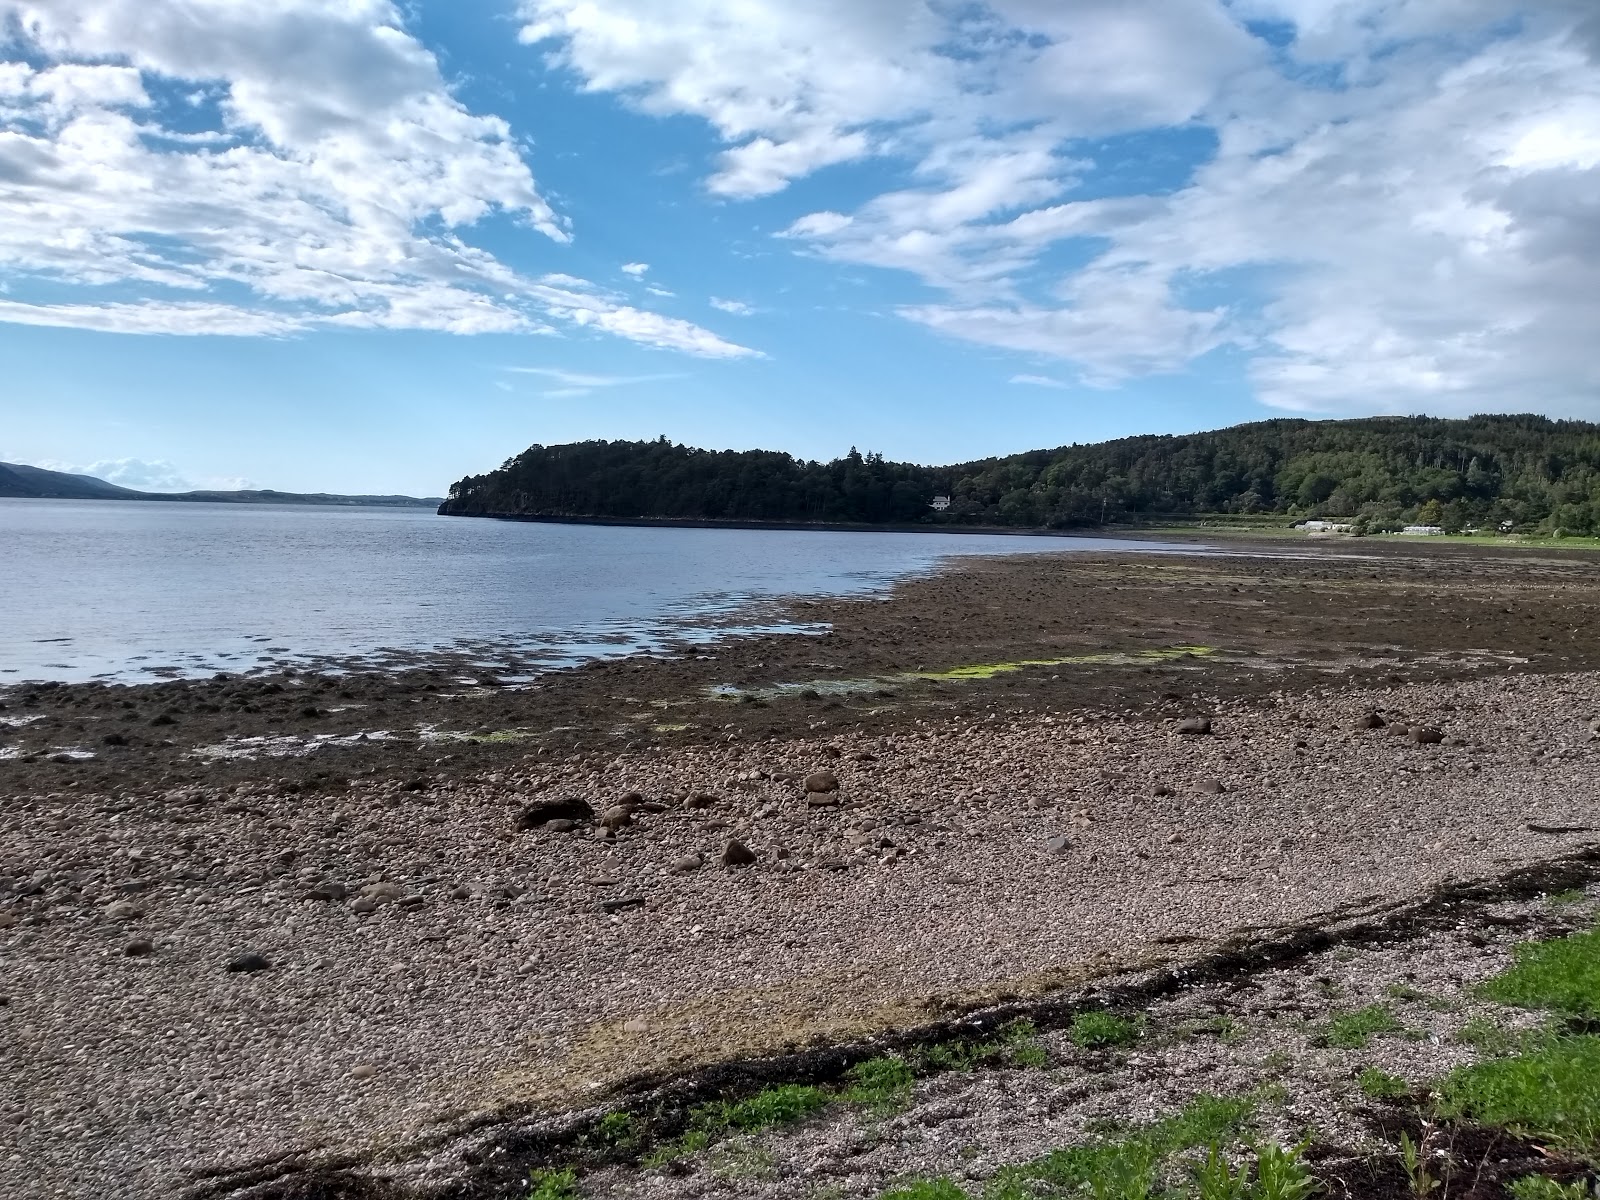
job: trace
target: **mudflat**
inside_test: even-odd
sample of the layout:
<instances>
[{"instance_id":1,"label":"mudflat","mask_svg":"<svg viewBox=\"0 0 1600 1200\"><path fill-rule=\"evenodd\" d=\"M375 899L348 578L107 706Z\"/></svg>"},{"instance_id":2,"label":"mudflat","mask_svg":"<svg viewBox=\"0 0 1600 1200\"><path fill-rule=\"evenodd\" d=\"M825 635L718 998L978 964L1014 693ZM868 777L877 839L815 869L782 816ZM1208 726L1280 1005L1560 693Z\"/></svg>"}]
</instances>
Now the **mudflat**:
<instances>
[{"instance_id":1,"label":"mudflat","mask_svg":"<svg viewBox=\"0 0 1600 1200\"><path fill-rule=\"evenodd\" d=\"M816 634L741 638L553 674L528 687L501 687L464 662L432 661L397 674L279 674L122 688L16 686L0 694L0 994L8 1067L0 1082L0 1189L5 1195L210 1193L266 1183L319 1163L386 1170L436 1151L464 1128L592 1103L617 1089L711 1063L869 1035L1204 952L1211 947L1580 852L1600 838L1594 723L1600 716L1600 565L1591 556L1351 544L1294 554L1032 556L967 562L876 600L795 601L762 614L815 625Z\"/></svg>"}]
</instances>

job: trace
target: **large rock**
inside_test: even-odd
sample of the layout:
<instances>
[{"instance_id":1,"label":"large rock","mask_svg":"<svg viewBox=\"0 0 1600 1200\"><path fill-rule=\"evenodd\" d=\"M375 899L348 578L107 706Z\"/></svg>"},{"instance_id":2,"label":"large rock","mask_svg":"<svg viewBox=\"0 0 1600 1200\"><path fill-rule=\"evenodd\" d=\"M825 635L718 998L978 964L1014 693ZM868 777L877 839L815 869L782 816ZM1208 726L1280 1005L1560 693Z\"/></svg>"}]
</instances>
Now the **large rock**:
<instances>
[{"instance_id":1,"label":"large rock","mask_svg":"<svg viewBox=\"0 0 1600 1200\"><path fill-rule=\"evenodd\" d=\"M253 973L272 969L272 963L261 954L255 953L244 953L230 960L226 965L225 970L234 973Z\"/></svg>"},{"instance_id":2,"label":"large rock","mask_svg":"<svg viewBox=\"0 0 1600 1200\"><path fill-rule=\"evenodd\" d=\"M601 823L608 829L614 832L633 823L633 809L625 803L620 803L607 809L601 817Z\"/></svg>"},{"instance_id":3,"label":"large rock","mask_svg":"<svg viewBox=\"0 0 1600 1200\"><path fill-rule=\"evenodd\" d=\"M1412 726L1409 731L1410 740L1417 744L1438 744L1444 741L1444 734L1438 729L1419 726Z\"/></svg>"},{"instance_id":4,"label":"large rock","mask_svg":"<svg viewBox=\"0 0 1600 1200\"><path fill-rule=\"evenodd\" d=\"M1211 732L1211 721L1207 716L1189 716L1178 722L1176 732L1182 735L1205 735Z\"/></svg>"},{"instance_id":5,"label":"large rock","mask_svg":"<svg viewBox=\"0 0 1600 1200\"><path fill-rule=\"evenodd\" d=\"M722 852L721 858L722 866L730 868L748 866L755 864L757 860L756 854L747 846L737 839L730 839Z\"/></svg>"},{"instance_id":6,"label":"large rock","mask_svg":"<svg viewBox=\"0 0 1600 1200\"><path fill-rule=\"evenodd\" d=\"M1369 712L1357 720L1356 727L1363 730L1384 729L1387 723L1382 716L1375 712Z\"/></svg>"},{"instance_id":7,"label":"large rock","mask_svg":"<svg viewBox=\"0 0 1600 1200\"><path fill-rule=\"evenodd\" d=\"M805 779L804 784L807 794L823 794L837 792L841 786L837 777L832 771L821 770L809 774Z\"/></svg>"},{"instance_id":8,"label":"large rock","mask_svg":"<svg viewBox=\"0 0 1600 1200\"><path fill-rule=\"evenodd\" d=\"M587 802L579 798L568 798L544 801L526 806L518 818L518 827L524 829L540 828L557 819L576 823L594 818L594 810Z\"/></svg>"}]
</instances>

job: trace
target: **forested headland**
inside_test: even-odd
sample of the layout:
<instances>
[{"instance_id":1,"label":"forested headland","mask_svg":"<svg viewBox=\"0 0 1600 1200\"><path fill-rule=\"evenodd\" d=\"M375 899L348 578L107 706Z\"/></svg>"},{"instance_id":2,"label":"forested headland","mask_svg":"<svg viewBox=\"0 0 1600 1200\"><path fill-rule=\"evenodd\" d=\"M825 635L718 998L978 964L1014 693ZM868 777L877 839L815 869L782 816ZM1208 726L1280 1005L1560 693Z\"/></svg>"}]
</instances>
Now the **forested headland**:
<instances>
[{"instance_id":1,"label":"forested headland","mask_svg":"<svg viewBox=\"0 0 1600 1200\"><path fill-rule=\"evenodd\" d=\"M1153 435L1034 451L943 467L900 463L856 450L829 462L807 461L776 451L714 451L657 441L598 441L531 447L493 471L454 483L440 512L454 515L882 525L943 525L1067 529L1215 514L1358 518L1361 530L1382 531L1415 522L1455 530L1509 528L1524 532L1600 535L1600 424L1509 414L1457 420L1392 416L1338 421L1272 420L1190 435ZM939 495L950 498L947 510L930 507Z\"/></svg>"}]
</instances>

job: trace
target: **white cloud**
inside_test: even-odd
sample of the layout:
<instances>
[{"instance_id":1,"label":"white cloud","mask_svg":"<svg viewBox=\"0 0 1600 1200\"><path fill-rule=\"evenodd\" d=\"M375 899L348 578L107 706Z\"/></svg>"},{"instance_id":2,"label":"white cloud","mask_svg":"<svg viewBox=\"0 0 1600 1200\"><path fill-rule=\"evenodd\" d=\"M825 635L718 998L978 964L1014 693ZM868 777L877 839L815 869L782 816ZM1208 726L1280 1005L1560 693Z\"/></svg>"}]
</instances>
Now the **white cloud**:
<instances>
[{"instance_id":1,"label":"white cloud","mask_svg":"<svg viewBox=\"0 0 1600 1200\"><path fill-rule=\"evenodd\" d=\"M589 389L622 386L682 378L682 374L672 373L637 375L611 375L572 371L562 368L548 367L512 366L504 368L508 372L534 375L551 379L568 386Z\"/></svg>"},{"instance_id":2,"label":"white cloud","mask_svg":"<svg viewBox=\"0 0 1600 1200\"><path fill-rule=\"evenodd\" d=\"M630 262L622 265L620 269L624 273L636 278L640 278L649 271L649 264L641 262Z\"/></svg>"},{"instance_id":3,"label":"white cloud","mask_svg":"<svg viewBox=\"0 0 1600 1200\"><path fill-rule=\"evenodd\" d=\"M94 477L109 483L139 491L156 492L183 492L197 490L234 490L253 489L259 485L241 477L204 477L198 480L191 478L170 461L122 458L99 461L85 465L76 465L54 460L39 460L29 464L46 469Z\"/></svg>"},{"instance_id":4,"label":"white cloud","mask_svg":"<svg viewBox=\"0 0 1600 1200\"><path fill-rule=\"evenodd\" d=\"M749 304L742 301L719 298L712 296L709 301L710 305L714 308L730 314L743 316L754 314L757 310Z\"/></svg>"},{"instance_id":5,"label":"white cloud","mask_svg":"<svg viewBox=\"0 0 1600 1200\"><path fill-rule=\"evenodd\" d=\"M1087 383L1109 386L1136 374L1174 371L1223 346L1242 354L1260 398L1277 407L1318 412L1528 410L1600 416L1600 153L1600 17L1591 0L1458 0L993 0L977 5L826 0L800 6L772 0L523 0L524 40L543 48L591 90L615 92L645 113L700 116L726 145L705 185L729 199L769 194L826 165L872 157L907 174L849 211L829 208L796 217L781 234L806 255L909 273L943 294L899 309L903 317L963 340L1066 360ZM1105 179L1110 135L1207 128L1218 148L1188 179L1168 171L1172 187ZM1253 19L1287 22L1293 38L1284 56L1245 25Z\"/></svg>"},{"instance_id":6,"label":"white cloud","mask_svg":"<svg viewBox=\"0 0 1600 1200\"><path fill-rule=\"evenodd\" d=\"M1055 378L1033 374L1017 374L1008 379L1011 384L1029 385L1055 389L1066 389L1069 385Z\"/></svg>"},{"instance_id":7,"label":"white cloud","mask_svg":"<svg viewBox=\"0 0 1600 1200\"><path fill-rule=\"evenodd\" d=\"M590 326L650 345L724 358L752 353L684 322L648 319L570 275L533 282L463 239L483 218L502 213L558 244L571 240L569 225L542 197L505 120L470 111L453 95L434 56L411 35L392 0L282 0L262 5L216 0L0 0L0 23L29 62L0 63L0 265L13 279L81 289L50 304L14 299L0 311L0 320L138 333L277 334L324 327L419 329L463 334L552 331L552 321ZM157 94L183 93L202 129L172 127ZM105 301L81 291L111 285L135 289L140 299Z\"/></svg>"}]
</instances>

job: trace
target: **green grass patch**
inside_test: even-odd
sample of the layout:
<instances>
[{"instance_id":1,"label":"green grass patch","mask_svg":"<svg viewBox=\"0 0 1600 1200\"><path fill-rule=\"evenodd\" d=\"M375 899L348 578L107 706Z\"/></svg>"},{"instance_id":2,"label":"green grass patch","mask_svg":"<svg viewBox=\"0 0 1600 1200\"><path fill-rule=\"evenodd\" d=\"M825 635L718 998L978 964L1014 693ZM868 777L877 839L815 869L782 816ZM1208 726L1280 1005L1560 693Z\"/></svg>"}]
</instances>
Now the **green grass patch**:
<instances>
[{"instance_id":1,"label":"green grass patch","mask_svg":"<svg viewBox=\"0 0 1600 1200\"><path fill-rule=\"evenodd\" d=\"M1545 900L1552 906L1559 907L1569 906L1586 903L1590 898L1589 894L1584 889L1574 888L1548 895Z\"/></svg>"},{"instance_id":2,"label":"green grass patch","mask_svg":"<svg viewBox=\"0 0 1600 1200\"><path fill-rule=\"evenodd\" d=\"M1325 1045L1345 1049L1363 1049L1368 1046L1372 1037L1379 1034L1403 1032L1404 1028L1384 1005L1373 1004L1355 1011L1338 1015L1330 1019L1320 1036Z\"/></svg>"},{"instance_id":3,"label":"green grass patch","mask_svg":"<svg viewBox=\"0 0 1600 1200\"><path fill-rule=\"evenodd\" d=\"M570 1168L556 1170L548 1170L544 1169L532 1171L529 1176L529 1190L525 1200L574 1200L579 1195L576 1183L576 1172Z\"/></svg>"},{"instance_id":4,"label":"green grass patch","mask_svg":"<svg viewBox=\"0 0 1600 1200\"><path fill-rule=\"evenodd\" d=\"M1510 1184L1508 1189L1514 1200L1587 1200L1600 1195L1600 1188L1593 1188L1582 1179L1564 1184L1545 1176L1532 1175L1523 1177Z\"/></svg>"},{"instance_id":5,"label":"green grass patch","mask_svg":"<svg viewBox=\"0 0 1600 1200\"><path fill-rule=\"evenodd\" d=\"M1525 1008L1542 1008L1590 1020L1600 1018L1600 928L1551 941L1520 944L1514 948L1515 966L1481 986L1482 994L1499 1002Z\"/></svg>"},{"instance_id":6,"label":"green grass patch","mask_svg":"<svg viewBox=\"0 0 1600 1200\"><path fill-rule=\"evenodd\" d=\"M1368 1067L1359 1074L1357 1081L1360 1090L1366 1095L1375 1099L1393 1099L1409 1095L1412 1089L1406 1080L1375 1067Z\"/></svg>"},{"instance_id":7,"label":"green grass patch","mask_svg":"<svg viewBox=\"0 0 1600 1200\"><path fill-rule=\"evenodd\" d=\"M1565 1037L1548 1035L1531 1041L1522 1053L1461 1068L1447 1076L1436 1088L1441 1114L1497 1126L1589 1156L1600 1153L1600 1036L1586 1035Z\"/></svg>"},{"instance_id":8,"label":"green grass patch","mask_svg":"<svg viewBox=\"0 0 1600 1200\"><path fill-rule=\"evenodd\" d=\"M1129 1045L1139 1040L1143 1032L1143 1021L1101 1011L1088 1011L1075 1014L1070 1025L1068 1032L1073 1042L1080 1047L1092 1049Z\"/></svg>"},{"instance_id":9,"label":"green grass patch","mask_svg":"<svg viewBox=\"0 0 1600 1200\"><path fill-rule=\"evenodd\" d=\"M864 1061L851 1068L847 1076L849 1083L842 1097L848 1102L865 1106L880 1114L887 1114L901 1110L909 1103L914 1085L915 1077L911 1064L904 1058L897 1056L883 1056Z\"/></svg>"},{"instance_id":10,"label":"green grass patch","mask_svg":"<svg viewBox=\"0 0 1600 1200\"><path fill-rule=\"evenodd\" d=\"M1016 1066L1035 1067L1047 1064L1048 1055L1038 1040L1036 1027L1030 1021L1018 1020L1002 1028L993 1039L958 1038L921 1048L912 1056L913 1068L917 1074L930 1074L945 1071L969 1071L981 1065L1006 1064Z\"/></svg>"},{"instance_id":11,"label":"green grass patch","mask_svg":"<svg viewBox=\"0 0 1600 1200\"><path fill-rule=\"evenodd\" d=\"M969 1194L949 1177L942 1177L909 1181L881 1194L880 1200L970 1200Z\"/></svg>"},{"instance_id":12,"label":"green grass patch","mask_svg":"<svg viewBox=\"0 0 1600 1200\"><path fill-rule=\"evenodd\" d=\"M816 1112L829 1103L830 1095L822 1089L814 1086L789 1084L768 1088L746 1099L732 1102L720 1101L696 1106L691 1112L691 1128L717 1134L732 1130L743 1132L756 1132L771 1126L795 1122Z\"/></svg>"},{"instance_id":13,"label":"green grass patch","mask_svg":"<svg viewBox=\"0 0 1600 1200\"><path fill-rule=\"evenodd\" d=\"M1487 1056L1501 1056L1515 1052L1520 1042L1519 1037L1506 1030L1488 1017L1478 1016L1467 1021L1452 1036L1452 1040L1460 1044L1472 1046Z\"/></svg>"}]
</instances>

